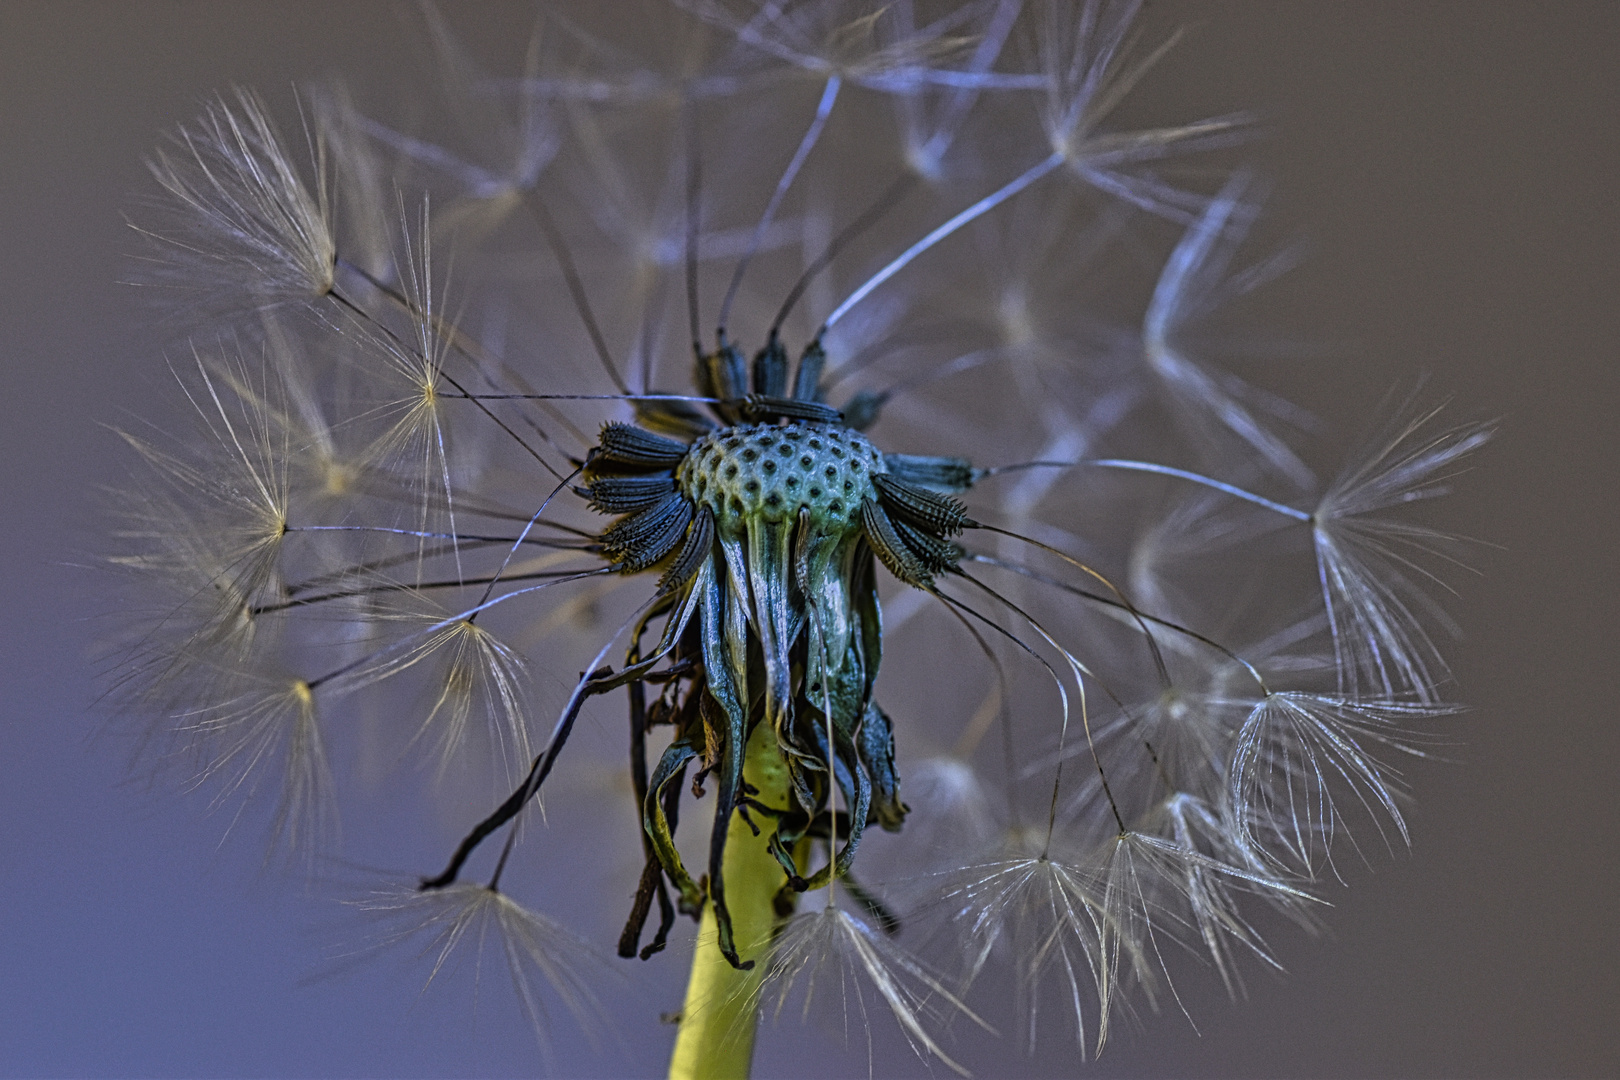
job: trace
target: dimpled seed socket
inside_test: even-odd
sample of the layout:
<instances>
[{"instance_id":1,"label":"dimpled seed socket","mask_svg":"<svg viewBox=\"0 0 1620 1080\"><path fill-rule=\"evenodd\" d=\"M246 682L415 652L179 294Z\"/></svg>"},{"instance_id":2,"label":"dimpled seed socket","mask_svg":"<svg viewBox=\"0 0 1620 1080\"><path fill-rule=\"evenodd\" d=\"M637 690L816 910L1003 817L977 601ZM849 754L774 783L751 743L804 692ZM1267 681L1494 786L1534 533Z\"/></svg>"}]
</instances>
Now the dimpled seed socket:
<instances>
[{"instance_id":1,"label":"dimpled seed socket","mask_svg":"<svg viewBox=\"0 0 1620 1080\"><path fill-rule=\"evenodd\" d=\"M882 455L868 440L852 430L828 426L755 424L734 426L714 432L695 442L676 473L679 488L695 505L710 507L722 532L739 531L750 517L769 522L789 522L807 508L813 526L824 533L838 533L857 528L863 499L875 497L870 476L887 470Z\"/></svg>"}]
</instances>

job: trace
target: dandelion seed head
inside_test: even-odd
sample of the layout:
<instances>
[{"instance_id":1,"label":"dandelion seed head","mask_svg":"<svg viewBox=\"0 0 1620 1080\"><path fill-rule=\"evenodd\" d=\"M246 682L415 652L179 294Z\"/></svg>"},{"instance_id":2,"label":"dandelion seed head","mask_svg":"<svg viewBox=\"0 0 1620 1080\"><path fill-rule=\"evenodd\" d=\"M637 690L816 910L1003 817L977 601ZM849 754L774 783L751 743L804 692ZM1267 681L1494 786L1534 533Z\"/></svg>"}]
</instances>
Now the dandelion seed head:
<instances>
[{"instance_id":1,"label":"dandelion seed head","mask_svg":"<svg viewBox=\"0 0 1620 1080\"><path fill-rule=\"evenodd\" d=\"M1265 937L1277 921L1316 925L1317 885L1351 851L1405 843L1409 808L1399 762L1421 755L1423 726L1450 711L1435 630L1449 624L1427 593L1452 540L1411 517L1489 437L1488 425L1439 430L1409 407L1310 504L1320 425L1221 368L1205 320L1293 263L1289 253L1246 257L1264 186L1250 174L1186 184L1185 155L1236 146L1247 119L1234 115L1130 129L1120 107L1176 40L1140 47L1134 2L687 1L647 7L645 25L550 6L537 13L518 66L490 69L457 42L452 11L423 10L445 94L426 115L363 108L339 85L312 92L307 155L294 154L250 91L212 102L152 163L170 215L150 228L169 281L202 291L196 346L175 368L195 434L126 433L140 477L121 491L117 565L131 584L119 696L152 720L158 752L240 817L264 816L275 845L305 857L333 846L335 791L361 804L433 779L463 838L415 889L387 889L357 906L386 924L380 945L422 942L430 979L492 944L544 1042L554 999L582 1020L597 1010L592 951L554 920L508 896L519 862L540 860L542 903L568 857L525 840L546 803L607 821L596 799L628 796L637 859L617 953L627 960L676 950L681 917L703 920L679 1045L717 1070L726 1044L743 1069L756 1015L822 1010L857 1038L887 1011L918 1054L965 1072L946 1030L980 1040L1004 1012L1022 1050L1063 1029L1089 1055L1141 1007L1176 1005L1186 960L1240 995L1246 970L1278 968ZM617 702L629 724L629 767L610 784L570 741ZM975 986L993 968L1011 976L1010 996Z\"/></svg>"}]
</instances>

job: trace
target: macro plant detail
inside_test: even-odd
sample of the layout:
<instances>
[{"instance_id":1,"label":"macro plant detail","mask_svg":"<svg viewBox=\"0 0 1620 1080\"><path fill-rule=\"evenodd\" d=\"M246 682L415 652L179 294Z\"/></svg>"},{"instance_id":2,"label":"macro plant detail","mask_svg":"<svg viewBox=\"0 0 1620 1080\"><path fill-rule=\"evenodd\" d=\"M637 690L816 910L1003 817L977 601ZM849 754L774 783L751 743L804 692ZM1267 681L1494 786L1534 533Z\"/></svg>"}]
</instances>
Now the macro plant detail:
<instances>
[{"instance_id":1,"label":"macro plant detail","mask_svg":"<svg viewBox=\"0 0 1620 1080\"><path fill-rule=\"evenodd\" d=\"M683 916L701 921L671 1074L745 1075L759 1017L833 994L863 1027L885 1009L915 1050L965 1074L940 1038L1010 1028L1031 1051L1058 1009L1082 1053L1100 1051L1117 1014L1164 998L1174 968L1203 965L1236 995L1246 966L1277 968L1262 935L1268 921L1313 926L1342 852L1406 839L1400 756L1421 756L1433 721L1454 711L1434 631L1451 626L1428 593L1456 542L1412 516L1491 435L1487 424L1444 428L1409 400L1324 487L1300 447L1311 418L1221 369L1203 326L1288 266L1287 253L1237 267L1262 186L1241 169L1210 182L1212 156L1241 147L1249 120L1235 114L1131 131L1114 119L1174 43L1138 41L1133 2L689 3L638 6L635 25L539 5L516 74L475 65L436 9L421 12L443 76L443 105L409 125L373 114L337 85L301 91L299 135L289 138L251 90L222 94L151 159L162 197L134 217L146 245L141 279L185 327L172 364L197 421L194 437L125 432L141 463L136 484L118 494L131 620L118 683L130 710L153 719L147 743L239 818L264 814L278 850L313 868L333 847L340 780L424 760L452 803L484 806L438 873L355 900L394 946L425 942L433 973L494 937L543 1040L552 996L589 1021L600 954L511 888L581 717L627 702L636 879L625 881L619 958L652 960ZM974 984L997 969L1014 985L1009 1019L982 1015ZM1131 268L1156 243L1162 261L1146 279Z\"/></svg>"}]
</instances>

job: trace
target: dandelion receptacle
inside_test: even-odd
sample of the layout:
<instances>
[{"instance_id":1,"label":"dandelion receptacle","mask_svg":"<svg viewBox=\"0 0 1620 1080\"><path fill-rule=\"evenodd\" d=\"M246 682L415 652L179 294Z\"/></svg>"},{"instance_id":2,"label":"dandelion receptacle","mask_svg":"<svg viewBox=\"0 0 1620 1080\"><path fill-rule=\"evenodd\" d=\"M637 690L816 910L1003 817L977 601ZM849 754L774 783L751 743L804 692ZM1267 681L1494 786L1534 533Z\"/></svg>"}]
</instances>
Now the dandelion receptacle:
<instances>
[{"instance_id":1,"label":"dandelion receptacle","mask_svg":"<svg viewBox=\"0 0 1620 1080\"><path fill-rule=\"evenodd\" d=\"M699 923L673 1045L672 1076L745 1076L760 1016L832 1006L863 1037L886 1015L916 1052L965 1075L961 1043L1007 1036L1028 1051L1056 1032L1095 1054L1120 1011L1162 999L1183 954L1240 993L1244 967L1277 967L1262 934L1277 921L1313 925L1345 836L1405 837L1405 789L1396 766L1453 707L1435 634L1449 625L1423 589L1456 542L1411 516L1491 434L1488 425L1438 426L1432 410L1400 399L1333 481L1318 483L1300 411L1223 370L1204 324L1289 262L1246 254L1263 187L1239 166L1250 120L1234 114L1136 128L1114 120L1137 83L1164 76L1169 40L1139 39L1132 2L689 2L636 5L637 20L538 5L514 67L475 61L444 11L421 9L442 84L409 124L333 83L299 90L300 129L280 128L254 91L225 92L151 158L160 195L136 214L144 284L186 329L170 360L195 424L187 435L126 433L139 465L116 509L130 616L118 690L157 748L236 817L263 818L277 851L310 872L335 846L335 808L366 773L459 792L461 842L354 899L393 943L425 941L433 976L455 955L496 942L543 1045L559 1033L546 1002L559 1000L590 1026L600 967L667 963L686 919ZM551 915L517 867L559 859L558 837L526 833L580 755L576 726L612 711L628 729L628 784L596 796L632 802L622 909L616 959ZM990 972L1013 992L980 1003L975 985ZM536 674L566 689L542 708Z\"/></svg>"}]
</instances>

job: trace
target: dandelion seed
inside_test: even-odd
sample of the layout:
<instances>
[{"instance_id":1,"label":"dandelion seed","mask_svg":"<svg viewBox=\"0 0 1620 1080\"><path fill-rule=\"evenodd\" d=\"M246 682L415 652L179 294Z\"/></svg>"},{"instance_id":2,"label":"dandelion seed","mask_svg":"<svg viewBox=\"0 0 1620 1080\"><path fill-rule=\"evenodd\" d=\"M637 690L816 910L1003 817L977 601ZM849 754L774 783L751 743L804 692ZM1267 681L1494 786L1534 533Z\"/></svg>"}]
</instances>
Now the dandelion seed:
<instances>
[{"instance_id":1,"label":"dandelion seed","mask_svg":"<svg viewBox=\"0 0 1620 1080\"><path fill-rule=\"evenodd\" d=\"M276 592L289 517L289 449L267 406L273 382L247 397L230 392L243 376L227 361L214 361L196 357L199 386L186 390L201 430L197 442L164 448L149 438L120 433L148 467L141 486L119 495L127 551L112 560L145 583L148 605L130 649L138 673L127 682L137 695L158 704L184 698L187 673L200 667L224 669L247 658L260 628L257 606Z\"/></svg>"},{"instance_id":2,"label":"dandelion seed","mask_svg":"<svg viewBox=\"0 0 1620 1080\"><path fill-rule=\"evenodd\" d=\"M1150 816L1148 826L1171 845L1152 844L1163 856L1158 865L1167 885L1184 903L1193 928L1230 994L1237 997L1243 987L1238 961L1239 955L1252 955L1274 970L1281 970L1258 930L1240 911L1239 895L1256 895L1307 929L1317 925L1309 905L1314 898L1290 884L1258 859L1253 850L1239 843L1229 821L1206 801L1182 791L1168 797Z\"/></svg>"},{"instance_id":3,"label":"dandelion seed","mask_svg":"<svg viewBox=\"0 0 1620 1080\"><path fill-rule=\"evenodd\" d=\"M463 748L475 711L487 721L489 739L503 779L509 779L532 757L525 704L526 668L523 658L484 627L436 606L425 611L380 613L373 618L401 622L417 630L402 636L402 647L342 676L346 691L396 677L418 666L430 669L425 678L430 692L423 695L424 710L410 742L430 744L441 777Z\"/></svg>"},{"instance_id":4,"label":"dandelion seed","mask_svg":"<svg viewBox=\"0 0 1620 1080\"><path fill-rule=\"evenodd\" d=\"M487 886L465 884L434 891L407 889L378 892L353 902L354 906L384 922L374 947L379 950L417 943L431 966L423 990L470 950L481 974L484 950L495 947L505 965L515 991L542 1049L549 1054L552 1023L543 989L556 996L582 1027L592 1033L607 1024L607 1012L592 988L589 976L607 962L588 944L545 915L522 907L504 894Z\"/></svg>"},{"instance_id":5,"label":"dandelion seed","mask_svg":"<svg viewBox=\"0 0 1620 1080\"><path fill-rule=\"evenodd\" d=\"M331 841L333 786L313 693L308 683L295 677L217 672L209 704L175 716L176 732L201 759L195 770L193 784L214 786L216 807L239 799L244 807L258 794L260 784L278 770L281 774L281 792L275 808L271 831L274 843L307 860L319 844Z\"/></svg>"},{"instance_id":6,"label":"dandelion seed","mask_svg":"<svg viewBox=\"0 0 1620 1080\"><path fill-rule=\"evenodd\" d=\"M967 761L952 757L935 757L913 762L906 772L907 801L914 811L907 832L907 851L931 853L934 858L982 850L994 842L999 821L983 781Z\"/></svg>"},{"instance_id":7,"label":"dandelion seed","mask_svg":"<svg viewBox=\"0 0 1620 1080\"><path fill-rule=\"evenodd\" d=\"M1203 200L1179 190L1143 168L1178 154L1230 145L1241 138L1248 117L1232 114L1184 124L1133 132L1105 132L1101 127L1133 87L1175 44L1174 36L1140 59L1132 59L1132 25L1140 5L1139 0L1088 0L1081 4L1047 0L1040 5L1042 21L1034 47L1048 88L1041 117L1055 154L1095 188L1154 213L1178 219L1199 211Z\"/></svg>"},{"instance_id":8,"label":"dandelion seed","mask_svg":"<svg viewBox=\"0 0 1620 1080\"><path fill-rule=\"evenodd\" d=\"M1420 613L1449 628L1450 622L1414 578L1437 582L1435 574L1419 565L1418 558L1439 554L1457 539L1439 531L1388 517L1384 511L1444 494L1452 468L1491 439L1491 424L1472 424L1433 433L1424 429L1438 409L1418 416L1405 405L1358 461L1345 470L1328 489L1312 518L1324 602L1330 622L1342 690L1353 695L1368 689L1376 698L1413 694L1429 702L1445 670L1437 649L1422 626Z\"/></svg>"},{"instance_id":9,"label":"dandelion seed","mask_svg":"<svg viewBox=\"0 0 1620 1080\"><path fill-rule=\"evenodd\" d=\"M1254 212L1244 200L1252 181L1240 174L1211 202L1172 253L1159 280L1144 321L1143 341L1147 364L1164 385L1187 423L1200 433L1207 445L1223 437L1235 437L1247 444L1274 469L1302 486L1311 483L1311 473L1291 450L1256 418L1254 401L1259 395L1229 376L1221 378L1204 369L1175 339L1185 324L1214 307L1224 293L1241 287L1222 280L1235 247ZM1263 268L1244 274L1241 288L1253 288L1256 279L1273 272L1276 268Z\"/></svg>"},{"instance_id":10,"label":"dandelion seed","mask_svg":"<svg viewBox=\"0 0 1620 1080\"><path fill-rule=\"evenodd\" d=\"M1240 837L1257 851L1276 852L1305 873L1313 872L1317 857L1328 850L1342 819L1333 791L1342 784L1378 820L1387 821L1404 844L1409 836L1397 802L1403 791L1397 772L1376 756L1381 750L1417 754L1400 722L1429 718L1451 710L1430 705L1338 699L1305 693L1268 694L1254 706L1235 740L1231 796Z\"/></svg>"},{"instance_id":11,"label":"dandelion seed","mask_svg":"<svg viewBox=\"0 0 1620 1080\"><path fill-rule=\"evenodd\" d=\"M962 981L970 983L990 960L994 949L1004 948L1015 971L1022 1042L1030 1050L1036 1043L1042 983L1052 977L1073 1016L1075 1041L1083 1047L1087 1044L1087 1013L1091 1001L1109 1001L1108 970L1103 956L1104 900L1092 874L1047 857L1022 857L961 870L946 896L959 932L967 936L969 961Z\"/></svg>"},{"instance_id":12,"label":"dandelion seed","mask_svg":"<svg viewBox=\"0 0 1620 1080\"><path fill-rule=\"evenodd\" d=\"M173 231L141 230L158 244L169 279L186 288L203 291L225 305L253 307L320 297L332 289L336 251L329 225L330 214L324 163L317 153L315 190L311 192L288 156L261 100L250 91L238 88L233 103L222 96L210 105L199 123L176 131L172 147L159 151L149 163L154 176L172 198Z\"/></svg>"},{"instance_id":13,"label":"dandelion seed","mask_svg":"<svg viewBox=\"0 0 1620 1080\"><path fill-rule=\"evenodd\" d=\"M948 990L941 980L887 937L838 906L829 905L819 912L798 915L783 927L772 944L760 996L778 1018L789 1002L796 999L807 1016L819 999L832 996L842 1015L844 1029L870 1030L868 995L876 994L876 1004L885 1005L916 1052L931 1054L960 1075L971 1075L941 1048L927 1028L944 1024L954 1015L962 1015L987 1031L991 1028Z\"/></svg>"},{"instance_id":14,"label":"dandelion seed","mask_svg":"<svg viewBox=\"0 0 1620 1080\"><path fill-rule=\"evenodd\" d=\"M343 251L345 261L376 279L392 282L394 240L392 236L396 190L389 177L390 167L367 133L368 122L343 83L313 87L309 95L311 117L333 171L331 186L334 247Z\"/></svg>"},{"instance_id":15,"label":"dandelion seed","mask_svg":"<svg viewBox=\"0 0 1620 1080\"><path fill-rule=\"evenodd\" d=\"M517 212L556 153L560 141L551 104L531 95L518 95L511 108L486 90L489 80L463 50L436 9L427 5L420 9L440 61L447 99L462 138L483 145L471 156L398 131L357 114L351 122L367 136L390 148L430 181L449 179L452 191L462 198L453 211L434 224L442 236L462 235L475 239L492 233ZM530 38L525 75L530 78L542 63L547 45L543 24L537 23Z\"/></svg>"},{"instance_id":16,"label":"dandelion seed","mask_svg":"<svg viewBox=\"0 0 1620 1080\"><path fill-rule=\"evenodd\" d=\"M821 75L846 78L867 87L904 94L931 82L974 81L935 68L966 50L973 38L965 32L978 5L967 5L930 24L898 34L902 18L909 23L910 5L901 13L844 0L810 0L806 2L762 4L753 9L712 0L689 4L694 13L733 32L738 42L789 65Z\"/></svg>"}]
</instances>

